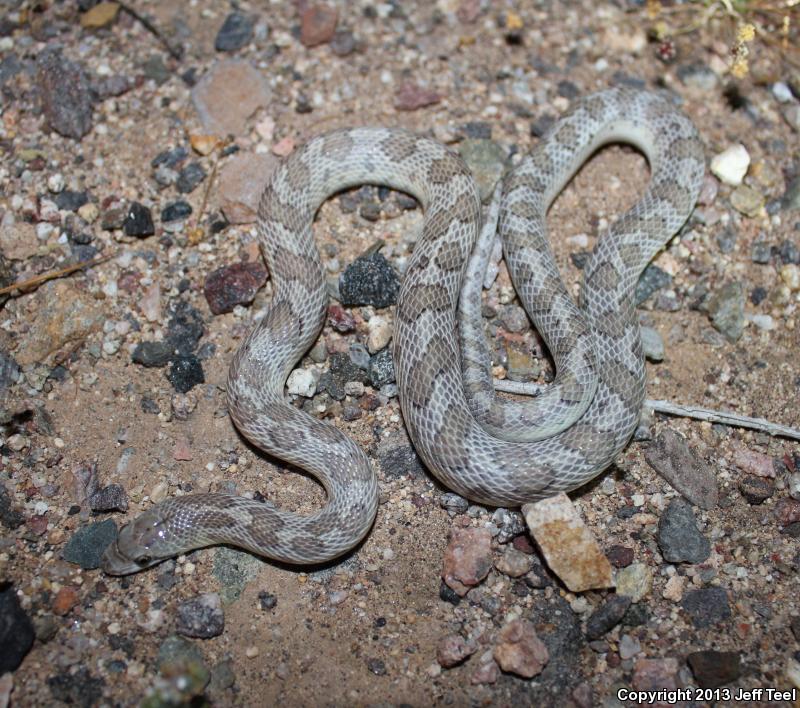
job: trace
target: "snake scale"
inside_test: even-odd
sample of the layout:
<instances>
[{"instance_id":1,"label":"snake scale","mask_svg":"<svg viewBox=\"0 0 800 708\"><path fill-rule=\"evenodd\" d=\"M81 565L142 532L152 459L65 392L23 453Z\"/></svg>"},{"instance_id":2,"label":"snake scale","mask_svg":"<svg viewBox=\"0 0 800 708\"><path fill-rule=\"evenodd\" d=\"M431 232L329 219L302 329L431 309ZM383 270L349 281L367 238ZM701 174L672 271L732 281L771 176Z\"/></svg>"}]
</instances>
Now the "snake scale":
<instances>
[{"instance_id":1,"label":"snake scale","mask_svg":"<svg viewBox=\"0 0 800 708\"><path fill-rule=\"evenodd\" d=\"M414 195L424 210L423 228L407 267L396 308L393 356L403 418L419 456L444 485L470 500L488 505L513 507L578 487L602 472L628 442L637 424L645 393L645 368L634 304L634 289L644 267L688 219L705 175L702 145L692 122L662 94L616 87L579 99L529 155L504 177L500 191L498 229L507 265L522 303L553 354L558 373L553 387L526 403L505 403L494 394L489 355L480 324L480 285L474 284L488 257L491 236L480 238L481 204L473 177L461 160L438 142L400 129L360 128L340 130L316 137L291 154L275 172L259 203L258 233L274 285L274 296L266 313L237 351L230 366L227 388L229 414L239 430L257 447L314 475L327 490L327 503L318 511L305 517L256 500L225 494L200 494L171 498L153 506L125 526L105 554L102 567L110 574L128 574L197 547L226 543L278 561L309 564L328 561L352 549L370 531L378 505L378 483L366 454L340 430L305 413L284 400L284 384L291 370L317 338L325 321L327 301L324 270L311 232L319 205L336 192L365 183L384 185ZM633 143L649 161L651 178L645 195L601 237L585 269L580 305L573 302L559 274L546 237L545 216L552 201L592 153L607 142Z\"/></svg>"}]
</instances>

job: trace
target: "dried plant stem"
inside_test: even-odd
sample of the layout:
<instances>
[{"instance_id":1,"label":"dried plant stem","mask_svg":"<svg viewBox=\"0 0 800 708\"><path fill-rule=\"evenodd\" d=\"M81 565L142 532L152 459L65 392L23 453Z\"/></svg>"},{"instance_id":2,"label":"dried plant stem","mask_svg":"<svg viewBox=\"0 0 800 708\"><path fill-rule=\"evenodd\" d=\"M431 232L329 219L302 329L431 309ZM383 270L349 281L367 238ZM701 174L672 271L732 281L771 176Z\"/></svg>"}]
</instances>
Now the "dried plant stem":
<instances>
[{"instance_id":1,"label":"dried plant stem","mask_svg":"<svg viewBox=\"0 0 800 708\"><path fill-rule=\"evenodd\" d=\"M0 288L0 295L11 294L15 291L24 291L50 280L62 277L76 271L102 263L113 257L113 253L88 261L82 261L66 267L48 272L21 282L17 282L6 287Z\"/></svg>"}]
</instances>

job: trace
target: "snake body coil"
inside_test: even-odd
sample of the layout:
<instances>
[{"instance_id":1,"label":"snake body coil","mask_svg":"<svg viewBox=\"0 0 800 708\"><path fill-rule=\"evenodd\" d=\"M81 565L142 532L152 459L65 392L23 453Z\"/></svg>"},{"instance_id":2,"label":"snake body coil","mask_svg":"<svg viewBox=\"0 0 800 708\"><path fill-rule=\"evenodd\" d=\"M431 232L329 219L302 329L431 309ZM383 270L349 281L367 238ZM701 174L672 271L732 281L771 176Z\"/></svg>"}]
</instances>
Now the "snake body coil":
<instances>
[{"instance_id":1,"label":"snake body coil","mask_svg":"<svg viewBox=\"0 0 800 708\"><path fill-rule=\"evenodd\" d=\"M103 569L112 574L133 573L161 560L203 546L228 543L276 560L294 563L318 563L337 557L356 545L370 529L379 503L376 478L365 453L340 431L285 402L283 390L287 375L319 335L326 316L325 276L310 228L319 206L336 191L366 183L384 185L415 195L425 212L424 226L406 272L397 307L393 354L403 416L414 445L430 470L449 488L476 502L513 507L582 485L604 470L625 446L637 424L645 393L645 368L632 295L643 268L687 219L697 198L704 171L703 149L693 124L663 96L619 87L583 98L553 127L546 138L504 180L499 211L499 231L506 261L522 303L552 352L559 372L554 387L526 404L506 403L494 396L489 356L480 327L480 286L465 284L465 272L479 273L488 255L485 243L474 251L482 213L475 183L462 161L437 142L402 130L359 128L338 131L309 140L277 169L260 202L259 236L274 285L274 297L267 312L235 354L228 377L228 411L239 430L259 449L311 472L325 487L329 500L320 511L305 517L241 497L218 494L188 495L156 504L124 528L104 556ZM597 148L609 142L633 143L648 157L652 176L645 196L602 237L586 267L580 307L574 303L562 282L546 238L545 214L558 193Z\"/></svg>"}]
</instances>

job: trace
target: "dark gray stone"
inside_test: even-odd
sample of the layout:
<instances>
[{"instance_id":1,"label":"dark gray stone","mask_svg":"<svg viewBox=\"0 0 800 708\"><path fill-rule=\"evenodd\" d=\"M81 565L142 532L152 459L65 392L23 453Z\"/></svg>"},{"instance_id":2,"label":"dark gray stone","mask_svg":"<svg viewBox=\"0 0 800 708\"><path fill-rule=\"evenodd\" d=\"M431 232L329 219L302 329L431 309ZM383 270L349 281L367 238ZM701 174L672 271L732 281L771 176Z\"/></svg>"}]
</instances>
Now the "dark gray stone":
<instances>
[{"instance_id":1,"label":"dark gray stone","mask_svg":"<svg viewBox=\"0 0 800 708\"><path fill-rule=\"evenodd\" d=\"M700 629L718 624L731 617L731 612L726 589L719 587L709 587L690 591L683 597L682 607L688 614L695 628Z\"/></svg>"},{"instance_id":2,"label":"dark gray stone","mask_svg":"<svg viewBox=\"0 0 800 708\"><path fill-rule=\"evenodd\" d=\"M123 225L123 230L126 235L142 238L155 234L155 229L150 209L137 202L132 202L128 207L127 213Z\"/></svg>"},{"instance_id":3,"label":"dark gray stone","mask_svg":"<svg viewBox=\"0 0 800 708\"><path fill-rule=\"evenodd\" d=\"M697 527L696 520L690 505L682 499L674 499L667 508L660 519L657 535L657 540L665 560L672 563L684 562L695 563L701 563L710 556L711 547L709 541L702 535Z\"/></svg>"},{"instance_id":4,"label":"dark gray stone","mask_svg":"<svg viewBox=\"0 0 800 708\"><path fill-rule=\"evenodd\" d=\"M254 27L254 17L238 12L232 12L227 16L216 37L214 46L216 51L225 52L234 52L245 46L252 40Z\"/></svg>"},{"instance_id":5,"label":"dark gray stone","mask_svg":"<svg viewBox=\"0 0 800 708\"><path fill-rule=\"evenodd\" d=\"M380 308L387 307L396 303L400 287L400 283L397 274L382 254L376 252L358 258L345 269L339 280L339 289L342 305L370 305Z\"/></svg>"},{"instance_id":6,"label":"dark gray stone","mask_svg":"<svg viewBox=\"0 0 800 708\"><path fill-rule=\"evenodd\" d=\"M104 550L116 539L118 531L115 523L111 518L101 522L93 523L78 529L68 541L62 553L62 558L68 562L76 564L85 570L98 569Z\"/></svg>"},{"instance_id":7,"label":"dark gray stone","mask_svg":"<svg viewBox=\"0 0 800 708\"><path fill-rule=\"evenodd\" d=\"M0 587L0 648L0 675L17 669L32 646L35 636L33 623L20 604L13 584Z\"/></svg>"},{"instance_id":8,"label":"dark gray stone","mask_svg":"<svg viewBox=\"0 0 800 708\"><path fill-rule=\"evenodd\" d=\"M220 635L224 629L224 616L219 595L215 593L206 593L179 603L178 607L176 629L179 634L190 637L207 639Z\"/></svg>"},{"instance_id":9,"label":"dark gray stone","mask_svg":"<svg viewBox=\"0 0 800 708\"><path fill-rule=\"evenodd\" d=\"M591 640L598 639L609 631L620 622L631 605L631 600L628 596L612 595L607 601L593 612L587 621L586 630L586 636Z\"/></svg>"},{"instance_id":10,"label":"dark gray stone","mask_svg":"<svg viewBox=\"0 0 800 708\"><path fill-rule=\"evenodd\" d=\"M78 140L88 133L92 126L93 100L88 76L83 66L64 57L60 48L47 48L37 58L38 77L37 77L44 115L49 127L62 136Z\"/></svg>"}]
</instances>

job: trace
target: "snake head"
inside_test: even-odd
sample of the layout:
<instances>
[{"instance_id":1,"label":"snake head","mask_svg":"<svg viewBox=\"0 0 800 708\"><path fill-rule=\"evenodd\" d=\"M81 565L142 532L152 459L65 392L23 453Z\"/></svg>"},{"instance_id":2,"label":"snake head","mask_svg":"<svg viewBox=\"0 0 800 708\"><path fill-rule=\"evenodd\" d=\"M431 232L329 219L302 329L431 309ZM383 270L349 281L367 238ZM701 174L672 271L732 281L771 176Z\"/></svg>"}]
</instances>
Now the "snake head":
<instances>
[{"instance_id":1,"label":"snake head","mask_svg":"<svg viewBox=\"0 0 800 708\"><path fill-rule=\"evenodd\" d=\"M167 543L166 523L158 507L154 506L129 523L122 527L117 538L105 551L100 565L104 572L111 575L125 575L135 573L154 565L176 554Z\"/></svg>"}]
</instances>

